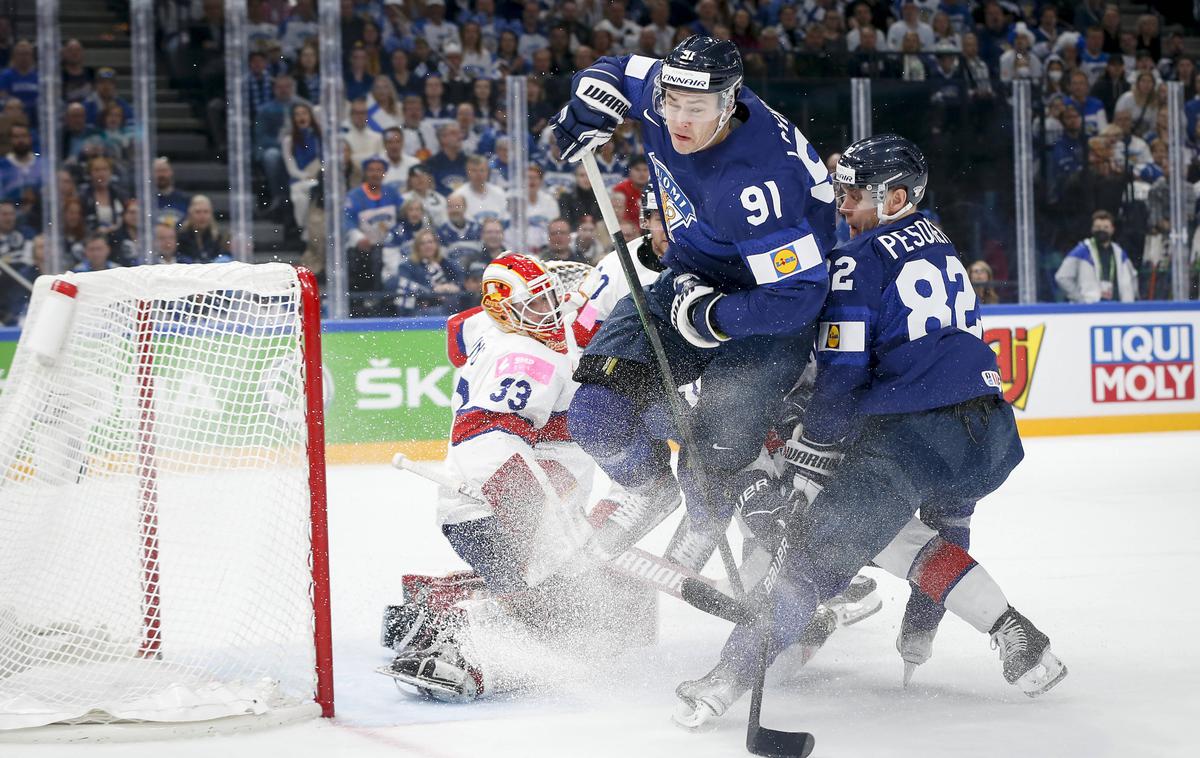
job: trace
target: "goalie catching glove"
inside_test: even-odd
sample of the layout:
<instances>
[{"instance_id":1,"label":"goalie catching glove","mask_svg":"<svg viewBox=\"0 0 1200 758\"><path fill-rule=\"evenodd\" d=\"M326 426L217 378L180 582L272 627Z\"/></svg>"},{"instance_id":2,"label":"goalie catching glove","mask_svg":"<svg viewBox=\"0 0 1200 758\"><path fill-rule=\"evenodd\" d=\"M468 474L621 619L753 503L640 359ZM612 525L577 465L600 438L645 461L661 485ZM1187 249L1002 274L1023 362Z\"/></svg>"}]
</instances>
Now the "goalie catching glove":
<instances>
[{"instance_id":1,"label":"goalie catching glove","mask_svg":"<svg viewBox=\"0 0 1200 758\"><path fill-rule=\"evenodd\" d=\"M675 294L671 308L671 319L676 329L690 344L703 348L714 348L731 338L720 332L715 325L713 311L716 304L724 295L717 292L695 274L688 273L675 276L673 283Z\"/></svg>"},{"instance_id":2,"label":"goalie catching glove","mask_svg":"<svg viewBox=\"0 0 1200 758\"><path fill-rule=\"evenodd\" d=\"M553 118L553 132L560 150L561 159L570 162L578 162L584 153L596 151L611 139L617 126L621 124L631 105L612 79L612 75L597 69L587 69L577 76L570 102Z\"/></svg>"}]
</instances>

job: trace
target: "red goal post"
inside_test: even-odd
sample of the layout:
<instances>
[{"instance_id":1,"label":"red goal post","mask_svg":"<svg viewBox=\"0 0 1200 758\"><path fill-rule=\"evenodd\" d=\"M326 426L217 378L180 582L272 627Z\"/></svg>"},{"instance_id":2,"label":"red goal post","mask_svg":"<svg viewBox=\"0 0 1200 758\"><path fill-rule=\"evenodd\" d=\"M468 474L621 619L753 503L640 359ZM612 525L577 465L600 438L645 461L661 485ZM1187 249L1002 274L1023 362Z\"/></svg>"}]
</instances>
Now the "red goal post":
<instances>
[{"instance_id":1,"label":"red goal post","mask_svg":"<svg viewBox=\"0 0 1200 758\"><path fill-rule=\"evenodd\" d=\"M8 381L0 394L0 630L0 737L45 732L47 724L129 724L198 725L211 732L221 723L274 722L313 715L333 716L333 700L319 296L312 272L281 263L146 266L39 278Z\"/></svg>"}]
</instances>

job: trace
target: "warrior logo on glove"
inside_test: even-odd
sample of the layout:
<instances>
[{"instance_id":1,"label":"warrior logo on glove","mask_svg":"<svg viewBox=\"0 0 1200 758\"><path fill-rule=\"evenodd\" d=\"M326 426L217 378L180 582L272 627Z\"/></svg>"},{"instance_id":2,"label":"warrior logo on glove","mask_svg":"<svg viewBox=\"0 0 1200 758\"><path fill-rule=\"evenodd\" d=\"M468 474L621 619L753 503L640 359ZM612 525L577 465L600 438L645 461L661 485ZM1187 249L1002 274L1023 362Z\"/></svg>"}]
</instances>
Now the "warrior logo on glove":
<instances>
[{"instance_id":1,"label":"warrior logo on glove","mask_svg":"<svg viewBox=\"0 0 1200 758\"><path fill-rule=\"evenodd\" d=\"M598 109L606 112L618 120L623 120L629 109L630 103L611 85L596 79L583 79L581 83L579 96L588 101Z\"/></svg>"}]
</instances>

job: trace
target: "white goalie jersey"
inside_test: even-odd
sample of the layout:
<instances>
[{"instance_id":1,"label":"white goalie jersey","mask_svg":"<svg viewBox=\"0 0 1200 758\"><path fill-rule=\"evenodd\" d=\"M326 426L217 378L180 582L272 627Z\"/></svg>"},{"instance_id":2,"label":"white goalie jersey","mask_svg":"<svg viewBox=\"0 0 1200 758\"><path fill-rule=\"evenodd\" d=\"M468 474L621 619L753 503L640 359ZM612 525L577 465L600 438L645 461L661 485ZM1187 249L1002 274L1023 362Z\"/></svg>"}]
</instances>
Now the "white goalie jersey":
<instances>
[{"instance_id":1,"label":"white goalie jersey","mask_svg":"<svg viewBox=\"0 0 1200 758\"><path fill-rule=\"evenodd\" d=\"M454 415L446 471L484 496L482 501L444 492L439 504L439 522L444 525L496 516L514 531L540 543L539 551L562 554L588 537L585 514L596 470L595 462L570 439L565 416L578 385L572 377L578 355L628 288L614 253L580 278L578 270L572 273L569 296L581 303L568 319L566 352L559 352L528 335L503 331L481 307L450 317L447 327L449 359L460 371L452 401ZM637 264L642 284L652 281L658 274ZM554 490L548 498L540 497L546 490Z\"/></svg>"},{"instance_id":2,"label":"white goalie jersey","mask_svg":"<svg viewBox=\"0 0 1200 758\"><path fill-rule=\"evenodd\" d=\"M492 325L486 314L480 314L463 330L473 337L452 398L454 417L446 466L449 471L485 494L505 483L501 480L514 465L513 455L531 460L555 460L571 474L590 473L592 461L571 441L566 426L566 411L578 385L571 379L572 369L570 358L527 336L504 332ZM438 514L442 524L455 523L496 515L492 504L458 499L443 502ZM565 472L555 472L555 477L565 476Z\"/></svg>"}]
</instances>

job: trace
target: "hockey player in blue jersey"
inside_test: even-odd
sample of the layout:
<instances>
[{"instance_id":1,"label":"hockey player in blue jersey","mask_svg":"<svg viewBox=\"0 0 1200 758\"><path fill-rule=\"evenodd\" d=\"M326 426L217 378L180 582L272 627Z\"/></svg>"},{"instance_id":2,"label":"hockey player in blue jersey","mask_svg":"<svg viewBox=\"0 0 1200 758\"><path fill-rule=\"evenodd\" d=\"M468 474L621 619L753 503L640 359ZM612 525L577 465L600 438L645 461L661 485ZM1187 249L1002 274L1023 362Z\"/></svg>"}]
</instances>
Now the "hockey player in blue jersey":
<instances>
[{"instance_id":1,"label":"hockey player in blue jersey","mask_svg":"<svg viewBox=\"0 0 1200 758\"><path fill-rule=\"evenodd\" d=\"M679 484L672 473L666 440L672 433L653 353L630 298L620 302L583 355L575 378L582 384L569 409L570 434L612 478L637 495L600 528L591 547L602 557L616 555L660 523L680 503L680 484L687 494L690 532L669 557L697 569L707 559L740 490L738 473L757 457L761 444L807 361L818 315L828 287L825 258L834 237L833 192L826 167L801 132L742 85L742 60L734 44L695 35L680 43L663 61L642 56L604 57L574 77L572 98L553 121L563 159L573 160L604 145L625 117L638 119L669 239L665 271L647 291L652 320L660 334L676 380L683 385L702 378L702 392L690 418L697 449L682 451L686 459L703 467L714 491L703 494L683 464ZM703 518L715 509L717 520Z\"/></svg>"},{"instance_id":2,"label":"hockey player in blue jersey","mask_svg":"<svg viewBox=\"0 0 1200 758\"><path fill-rule=\"evenodd\" d=\"M882 551L916 512L947 541L965 545L966 526L977 500L998 488L1024 455L1012 411L1002 398L995 355L983 341L979 309L969 278L949 238L916 207L924 194L928 173L924 157L912 142L895 135L881 135L854 143L844 152L835 169L838 211L851 227L851 239L831 253L829 297L820 318L816 345L818 370L813 394L789 460L804 464L795 481L798 491L816 494L810 504L802 503L784 535L790 548L779 574L770 571L750 596L759 611L756 622L737 625L723 649L719 665L705 677L679 685L676 723L693 728L722 713L753 683L764 637L770 635L769 660L798 639L820 601L840 592L860 568ZM1066 667L1051 653L1047 636L1001 599L998 607L976 611L992 614L991 642L1000 652L1005 678L1031 696L1047 691L1066 675ZM932 645L932 632L945 609L924 596L909 603L901 635L902 654L906 634L925 635L913 643ZM938 582L950 588L969 567L948 562Z\"/></svg>"}]
</instances>

